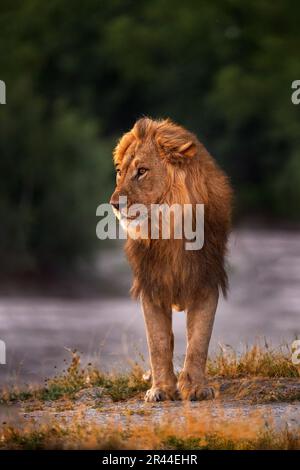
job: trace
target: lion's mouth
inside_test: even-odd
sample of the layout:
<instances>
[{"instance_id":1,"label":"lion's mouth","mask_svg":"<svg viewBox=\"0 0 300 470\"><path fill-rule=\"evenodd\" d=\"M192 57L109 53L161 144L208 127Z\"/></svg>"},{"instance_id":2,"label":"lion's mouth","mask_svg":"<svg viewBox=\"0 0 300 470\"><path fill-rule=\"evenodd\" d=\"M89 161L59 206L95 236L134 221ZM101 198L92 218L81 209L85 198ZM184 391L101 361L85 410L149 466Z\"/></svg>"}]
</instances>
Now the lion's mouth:
<instances>
[{"instance_id":1,"label":"lion's mouth","mask_svg":"<svg viewBox=\"0 0 300 470\"><path fill-rule=\"evenodd\" d=\"M121 213L120 216L122 218L130 221L131 220L135 220L139 217L138 215L134 216L129 216Z\"/></svg>"},{"instance_id":2,"label":"lion's mouth","mask_svg":"<svg viewBox=\"0 0 300 470\"><path fill-rule=\"evenodd\" d=\"M124 222L139 221L139 222L144 220L147 218L148 214L138 212L132 215L128 213L128 210L119 210L113 207L113 211L118 219L124 221Z\"/></svg>"}]
</instances>

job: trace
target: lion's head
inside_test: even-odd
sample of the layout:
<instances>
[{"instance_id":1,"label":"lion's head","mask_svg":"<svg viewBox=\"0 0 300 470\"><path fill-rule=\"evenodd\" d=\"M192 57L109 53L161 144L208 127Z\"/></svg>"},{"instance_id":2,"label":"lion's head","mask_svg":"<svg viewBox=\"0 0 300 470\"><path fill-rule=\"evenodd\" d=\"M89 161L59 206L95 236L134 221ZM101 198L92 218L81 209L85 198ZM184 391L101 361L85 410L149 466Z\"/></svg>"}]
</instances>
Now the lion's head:
<instances>
[{"instance_id":1,"label":"lion's head","mask_svg":"<svg viewBox=\"0 0 300 470\"><path fill-rule=\"evenodd\" d=\"M116 187L110 201L114 209L115 214L120 218L123 208L120 202L126 198L128 212L124 211L126 218L131 221L137 216L136 212L130 215L130 206L141 204L150 209L150 204L172 203L182 204L191 202L186 180L186 168L198 157L200 144L195 136L183 128L168 120L154 120L147 118L142 118L136 122L132 130L123 135L114 151L114 160L116 171Z\"/></svg>"}]
</instances>

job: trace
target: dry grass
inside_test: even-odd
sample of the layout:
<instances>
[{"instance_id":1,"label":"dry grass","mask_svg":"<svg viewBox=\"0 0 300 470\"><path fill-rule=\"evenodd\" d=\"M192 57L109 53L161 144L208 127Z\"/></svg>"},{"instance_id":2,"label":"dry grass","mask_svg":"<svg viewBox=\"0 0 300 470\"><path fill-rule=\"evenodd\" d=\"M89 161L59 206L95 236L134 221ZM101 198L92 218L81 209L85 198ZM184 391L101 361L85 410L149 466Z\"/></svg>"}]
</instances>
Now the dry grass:
<instances>
[{"instance_id":1,"label":"dry grass","mask_svg":"<svg viewBox=\"0 0 300 470\"><path fill-rule=\"evenodd\" d=\"M30 400L44 401L53 401L63 398L73 399L78 391L91 387L102 387L107 395L114 401L126 400L146 390L149 386L142 378L144 372L142 368L136 364L132 367L131 371L123 374L111 374L103 373L89 364L84 369L80 363L80 357L76 351L70 351L72 355L71 363L65 372L59 375L47 380L44 387L35 388L31 387L21 390L14 388L2 391L0 397L0 403L7 403ZM296 378L300 377L300 371L299 366L294 365L291 360L291 353L286 346L285 353L282 348L276 350L270 349L267 344L263 347L255 345L250 348L246 348L244 352L240 354L231 349L221 348L220 353L208 360L207 369L208 376L214 378L218 377L231 379L240 378Z\"/></svg>"},{"instance_id":2,"label":"dry grass","mask_svg":"<svg viewBox=\"0 0 300 470\"><path fill-rule=\"evenodd\" d=\"M210 376L217 376L230 378L243 377L261 377L278 378L282 377L291 378L295 378L300 377L300 368L292 363L291 356L291 351L288 346L275 349L270 348L267 343L263 347L258 344L244 350L242 353L238 354L231 348L220 347L220 352L212 359L208 359L207 371Z\"/></svg>"},{"instance_id":3,"label":"dry grass","mask_svg":"<svg viewBox=\"0 0 300 470\"><path fill-rule=\"evenodd\" d=\"M0 449L133 449L218 450L249 450L272 449L293 450L300 449L300 430L292 433L286 430L279 432L274 432L271 426L267 427L262 419L257 415L248 420L242 419L229 422L221 419L216 422L211 415L192 416L189 411L185 411L178 422L178 416L169 416L168 422L163 422L159 425L152 423L145 425L131 425L129 418L126 426L101 425L83 420L80 414L68 424L55 422L42 425L30 424L22 428L5 425L0 432Z\"/></svg>"},{"instance_id":4,"label":"dry grass","mask_svg":"<svg viewBox=\"0 0 300 470\"><path fill-rule=\"evenodd\" d=\"M134 365L128 373L120 374L111 374L103 373L89 364L86 368L81 367L79 354L75 351L70 351L72 355L71 363L67 369L61 374L46 380L44 387L29 387L25 390L20 390L16 388L8 389L1 392L0 399L1 404L19 401L33 400L42 401L54 401L63 398L68 398L73 399L78 391L92 387L103 387L106 394L114 401L124 400L130 398L140 392L145 390L149 387L142 378L144 371L138 365Z\"/></svg>"}]
</instances>

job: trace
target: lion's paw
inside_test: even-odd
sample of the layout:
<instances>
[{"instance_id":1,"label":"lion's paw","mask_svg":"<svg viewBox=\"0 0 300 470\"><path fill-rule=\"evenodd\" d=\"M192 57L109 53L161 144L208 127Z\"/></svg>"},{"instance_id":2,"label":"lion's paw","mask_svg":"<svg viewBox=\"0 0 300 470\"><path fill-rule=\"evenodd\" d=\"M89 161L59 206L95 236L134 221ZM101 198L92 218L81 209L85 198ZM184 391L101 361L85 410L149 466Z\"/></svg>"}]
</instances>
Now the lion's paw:
<instances>
[{"instance_id":1,"label":"lion's paw","mask_svg":"<svg viewBox=\"0 0 300 470\"><path fill-rule=\"evenodd\" d=\"M166 389L155 387L151 387L146 393L144 398L146 402L156 402L168 400L175 400L179 398L178 393L176 389L172 390L170 389Z\"/></svg>"},{"instance_id":2,"label":"lion's paw","mask_svg":"<svg viewBox=\"0 0 300 470\"><path fill-rule=\"evenodd\" d=\"M197 384L199 385L194 385L187 387L181 387L180 391L182 399L192 401L198 401L214 399L215 397L215 392L213 388L209 386L206 386L202 384Z\"/></svg>"}]
</instances>

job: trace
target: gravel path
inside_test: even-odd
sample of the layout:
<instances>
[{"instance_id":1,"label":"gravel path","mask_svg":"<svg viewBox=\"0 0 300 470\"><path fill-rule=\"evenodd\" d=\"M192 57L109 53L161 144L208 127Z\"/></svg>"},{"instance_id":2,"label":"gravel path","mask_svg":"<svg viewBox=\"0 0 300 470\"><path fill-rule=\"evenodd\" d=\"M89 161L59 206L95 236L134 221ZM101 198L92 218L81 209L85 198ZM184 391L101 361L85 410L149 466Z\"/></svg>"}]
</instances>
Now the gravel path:
<instances>
[{"instance_id":1,"label":"gravel path","mask_svg":"<svg viewBox=\"0 0 300 470\"><path fill-rule=\"evenodd\" d=\"M245 420L251 425L251 421L260 427L271 427L279 431L287 428L289 431L299 430L300 424L300 402L296 402L292 404L284 403L275 403L269 404L251 405L238 402L222 402L206 403L206 402L183 404L179 402L173 403L167 403L145 404L143 400L137 400L129 402L102 406L101 409L89 408L80 408L63 412L51 411L39 411L24 413L24 419L39 422L51 419L69 422L80 414L80 423L84 421L96 423L100 425L122 425L122 427L135 424L144 426L150 423L155 424L159 424L176 420L185 420L189 416L196 418L200 421L225 422L231 422Z\"/></svg>"},{"instance_id":2,"label":"gravel path","mask_svg":"<svg viewBox=\"0 0 300 470\"><path fill-rule=\"evenodd\" d=\"M133 398L123 401L113 402L102 387L94 387L81 390L76 394L74 399L65 399L49 402L22 402L18 406L5 409L6 415L2 412L1 418L11 421L31 421L38 423L53 421L67 423L79 418L80 423L87 422L102 425L155 425L167 422L182 421L191 417L199 422L209 422L213 424L239 422L246 422L251 426L257 426L261 429L269 426L278 430L287 429L291 431L300 429L300 379L256 379L212 379L208 382L215 387L216 399L208 401L196 402L177 402L145 403L143 399L143 392Z\"/></svg>"}]
</instances>

